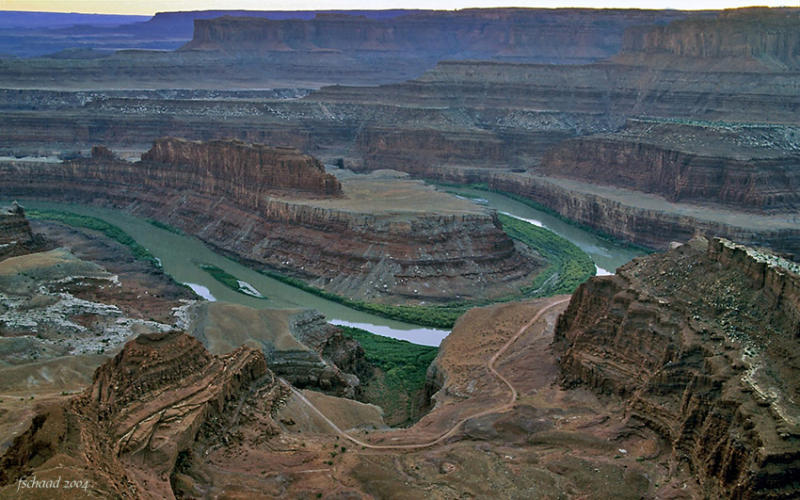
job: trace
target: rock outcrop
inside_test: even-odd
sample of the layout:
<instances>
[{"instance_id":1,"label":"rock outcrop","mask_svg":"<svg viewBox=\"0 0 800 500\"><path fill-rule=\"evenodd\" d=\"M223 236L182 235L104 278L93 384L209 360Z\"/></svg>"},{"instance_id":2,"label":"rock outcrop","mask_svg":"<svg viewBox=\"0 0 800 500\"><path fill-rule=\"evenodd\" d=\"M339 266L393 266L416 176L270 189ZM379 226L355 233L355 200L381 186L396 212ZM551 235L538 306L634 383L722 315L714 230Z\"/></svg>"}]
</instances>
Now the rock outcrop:
<instances>
[{"instance_id":1,"label":"rock outcrop","mask_svg":"<svg viewBox=\"0 0 800 500\"><path fill-rule=\"evenodd\" d=\"M800 70L800 13L795 9L748 8L736 10L724 11L714 18L696 18L680 20L661 27L637 27L628 29L624 36L622 47L623 57L633 55L651 58L650 64L670 60L662 57L666 55L697 59L697 64L708 63L720 67L727 65L732 70Z\"/></svg>"},{"instance_id":2,"label":"rock outcrop","mask_svg":"<svg viewBox=\"0 0 800 500\"><path fill-rule=\"evenodd\" d=\"M579 287L557 325L553 346L560 355L562 382L569 387L581 386L624 400L629 418L657 431L671 446L675 455L689 464L709 495L742 498L787 498L797 496L795 478L800 470L800 408L796 403L800 390L798 336L800 329L800 265L772 254L719 239L709 241L699 237L664 254L638 258L618 270L615 276L593 278Z\"/></svg>"},{"instance_id":3,"label":"rock outcrop","mask_svg":"<svg viewBox=\"0 0 800 500\"><path fill-rule=\"evenodd\" d=\"M0 491L13 492L19 479L33 475L40 480L54 479L88 481L92 491L103 496L146 498L174 498L170 479L180 455L199 443L207 445L227 442L240 424L257 422L266 436L278 430L270 415L285 391L269 370L262 354L255 349L241 348L224 357L211 356L196 339L181 333L143 335L128 343L121 353L96 370L92 385L81 394L63 403L46 407L39 412L28 431L18 437L0 460Z\"/></svg>"},{"instance_id":4,"label":"rock outcrop","mask_svg":"<svg viewBox=\"0 0 800 500\"><path fill-rule=\"evenodd\" d=\"M141 157L144 171L139 173L149 182L169 188L197 190L211 195L226 196L236 200L238 204L258 209L267 194L285 190L306 192L323 196L341 195L341 185L335 176L326 173L321 163L310 155L304 155L294 148L274 148L258 144L248 144L233 140L221 140L205 142L193 142L172 138L163 138L155 141L153 147Z\"/></svg>"},{"instance_id":5,"label":"rock outcrop","mask_svg":"<svg viewBox=\"0 0 800 500\"><path fill-rule=\"evenodd\" d=\"M9 207L0 209L0 260L7 257L32 252L44 245L43 239L33 234L29 223L25 215L24 208L14 201Z\"/></svg>"},{"instance_id":6,"label":"rock outcrop","mask_svg":"<svg viewBox=\"0 0 800 500\"><path fill-rule=\"evenodd\" d=\"M576 179L586 182L611 185L659 195L673 202L713 203L734 209L764 211L792 211L800 207L800 149L793 139L793 128L788 131L773 127L723 125L715 127L652 122L634 122L618 133L584 137L565 141L545 154L538 172L550 176Z\"/></svg>"},{"instance_id":7,"label":"rock outcrop","mask_svg":"<svg viewBox=\"0 0 800 500\"><path fill-rule=\"evenodd\" d=\"M662 23L685 17L683 12L621 10L592 11L585 9L552 10L507 8L503 9L468 9L451 12L440 11L414 12L400 16L376 19L344 13L319 13L312 19L292 19L274 20L255 17L223 17L195 20L193 39L181 50L270 51L288 51L375 52L372 58L385 63L390 58L405 58L405 54L412 55L420 61L435 61L443 59L487 59L491 58L560 64L589 62L611 56L618 51L625 28L642 24Z\"/></svg>"}]
</instances>

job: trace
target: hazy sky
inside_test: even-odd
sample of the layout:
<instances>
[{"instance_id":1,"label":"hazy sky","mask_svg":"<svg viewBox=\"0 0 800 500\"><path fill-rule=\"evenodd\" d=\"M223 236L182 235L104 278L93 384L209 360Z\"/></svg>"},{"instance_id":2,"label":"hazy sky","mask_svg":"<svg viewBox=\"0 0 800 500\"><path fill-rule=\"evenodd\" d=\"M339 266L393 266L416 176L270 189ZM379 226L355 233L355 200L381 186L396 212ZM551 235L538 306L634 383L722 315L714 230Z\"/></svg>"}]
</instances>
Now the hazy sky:
<instances>
[{"instance_id":1,"label":"hazy sky","mask_svg":"<svg viewBox=\"0 0 800 500\"><path fill-rule=\"evenodd\" d=\"M360 0L135 0L126 2L106 0L0 0L0 10L22 10L97 13L136 14L149 15L159 11L222 9L277 10L370 9L404 8L435 9L453 9L469 7L519 6L524 7L596 7L700 9L716 9L754 5L778 6L783 5L800 6L800 0L602 0L372 0L368 1Z\"/></svg>"}]
</instances>

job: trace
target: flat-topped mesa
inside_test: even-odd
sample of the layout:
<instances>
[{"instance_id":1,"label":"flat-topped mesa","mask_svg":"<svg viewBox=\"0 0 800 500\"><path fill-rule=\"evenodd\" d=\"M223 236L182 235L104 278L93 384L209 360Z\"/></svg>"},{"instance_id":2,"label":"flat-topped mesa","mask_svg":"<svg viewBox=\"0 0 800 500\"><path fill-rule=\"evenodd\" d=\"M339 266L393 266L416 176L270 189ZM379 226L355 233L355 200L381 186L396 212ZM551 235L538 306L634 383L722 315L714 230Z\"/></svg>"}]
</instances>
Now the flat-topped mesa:
<instances>
[{"instance_id":1,"label":"flat-topped mesa","mask_svg":"<svg viewBox=\"0 0 800 500\"><path fill-rule=\"evenodd\" d=\"M686 12L666 11L565 9L559 10L543 9L500 8L496 9L466 9L454 12L436 11L419 12L382 19L371 19L364 16L341 14L318 14L314 19L294 19L274 20L252 17L222 17L194 20L194 38L180 50L269 51L319 52L321 57L341 52L371 51L379 58L413 59L430 63L443 59L494 58L557 64L592 62L611 56L618 51L625 27L645 24L662 23L688 16Z\"/></svg>"},{"instance_id":2,"label":"flat-topped mesa","mask_svg":"<svg viewBox=\"0 0 800 500\"><path fill-rule=\"evenodd\" d=\"M724 11L715 18L697 17L675 21L666 26L652 27L634 27L627 30L623 38L621 60L630 55L656 57L650 61L657 64L662 60L657 57L664 55L705 60L726 61L734 71L755 71L768 69L773 71L800 70L800 9L780 8L761 8L757 7Z\"/></svg>"},{"instance_id":3,"label":"flat-topped mesa","mask_svg":"<svg viewBox=\"0 0 800 500\"><path fill-rule=\"evenodd\" d=\"M283 190L305 192L325 196L341 195L341 183L332 175L326 173L322 164L316 159L293 148L271 147L259 144L249 144L236 140L190 141L174 138L160 138L155 141L153 147L142 156L142 164L146 167L156 164L169 164L169 170L148 168L148 174L160 176L167 187L193 188L206 193L229 196L246 206L259 207L265 195Z\"/></svg>"},{"instance_id":4,"label":"flat-topped mesa","mask_svg":"<svg viewBox=\"0 0 800 500\"><path fill-rule=\"evenodd\" d=\"M595 391L625 399L629 417L657 431L671 445L675 456L688 462L710 497L743 498L792 498L798 495L795 479L800 471L800 339L800 265L770 253L719 239L709 241L700 237L665 253L641 257L618 269L617 275L593 278L579 287L555 328L554 349L560 356L561 380L568 386L587 386Z\"/></svg>"}]
</instances>

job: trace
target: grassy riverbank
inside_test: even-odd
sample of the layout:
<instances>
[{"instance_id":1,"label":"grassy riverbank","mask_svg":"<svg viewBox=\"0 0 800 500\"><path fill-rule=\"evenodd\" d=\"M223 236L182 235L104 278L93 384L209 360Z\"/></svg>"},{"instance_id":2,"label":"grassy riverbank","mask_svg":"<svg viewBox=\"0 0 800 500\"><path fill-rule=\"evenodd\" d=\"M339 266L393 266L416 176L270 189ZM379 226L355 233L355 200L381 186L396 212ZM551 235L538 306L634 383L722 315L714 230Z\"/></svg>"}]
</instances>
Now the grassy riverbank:
<instances>
[{"instance_id":1,"label":"grassy riverbank","mask_svg":"<svg viewBox=\"0 0 800 500\"><path fill-rule=\"evenodd\" d=\"M341 327L345 335L358 341L364 349L368 361L383 372L383 380L370 382L366 390L369 394L371 402L382 407L387 415L397 416L402 415L411 420L418 418L419 404L424 396L427 369L438 353L438 348L414 344L409 342L376 335L360 329L348 327Z\"/></svg>"},{"instance_id":2,"label":"grassy riverbank","mask_svg":"<svg viewBox=\"0 0 800 500\"><path fill-rule=\"evenodd\" d=\"M547 260L548 264L547 268L538 274L531 285L522 290L524 295L532 297L540 297L571 293L582 283L595 274L595 265L589 256L574 244L551 231L503 214L498 214L504 230L509 236L525 244L535 250Z\"/></svg>"},{"instance_id":3,"label":"grassy riverbank","mask_svg":"<svg viewBox=\"0 0 800 500\"><path fill-rule=\"evenodd\" d=\"M240 280L217 266L209 264L200 264L199 267L208 273L216 280L230 289L241 294L256 298L263 299L268 298L261 294L250 285Z\"/></svg>"},{"instance_id":4,"label":"grassy riverbank","mask_svg":"<svg viewBox=\"0 0 800 500\"><path fill-rule=\"evenodd\" d=\"M461 303L438 306L411 306L383 304L360 301L334 294L308 284L297 278L291 277L264 269L258 271L267 276L328 300L338 303L357 310L374 314L385 318L397 320L422 326L437 328L450 328L458 317L474 305Z\"/></svg>"},{"instance_id":5,"label":"grassy riverbank","mask_svg":"<svg viewBox=\"0 0 800 500\"><path fill-rule=\"evenodd\" d=\"M101 219L95 217L87 216L65 211L47 210L27 209L25 213L28 218L35 220L48 220L62 223L70 226L84 228L97 231L103 234L107 237L129 248L131 252L136 259L148 261L157 267L161 267L157 259L147 250L121 229Z\"/></svg>"}]
</instances>

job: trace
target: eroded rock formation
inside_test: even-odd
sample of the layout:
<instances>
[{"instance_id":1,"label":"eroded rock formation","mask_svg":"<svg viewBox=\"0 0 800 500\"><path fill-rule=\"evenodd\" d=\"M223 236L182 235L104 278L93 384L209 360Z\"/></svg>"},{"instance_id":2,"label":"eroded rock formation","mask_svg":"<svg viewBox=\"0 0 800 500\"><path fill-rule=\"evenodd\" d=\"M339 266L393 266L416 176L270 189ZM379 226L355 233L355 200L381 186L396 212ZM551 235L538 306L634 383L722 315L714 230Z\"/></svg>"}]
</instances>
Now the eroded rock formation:
<instances>
[{"instance_id":1,"label":"eroded rock formation","mask_svg":"<svg viewBox=\"0 0 800 500\"><path fill-rule=\"evenodd\" d=\"M171 188L196 190L213 195L229 196L243 206L258 208L267 193L283 190L295 190L326 196L341 194L341 185L335 176L326 173L321 163L313 157L302 154L294 148L274 148L258 144L248 144L233 140L223 140L204 142L193 142L172 138L157 139L149 151L143 155L141 164L146 169L141 173L149 182Z\"/></svg>"},{"instance_id":2,"label":"eroded rock formation","mask_svg":"<svg viewBox=\"0 0 800 500\"><path fill-rule=\"evenodd\" d=\"M622 50L624 54L648 56L656 61L665 54L681 57L698 59L697 63L708 62L719 65L722 60L732 69L771 70L800 69L800 13L793 9L750 8L724 11L714 18L696 18L677 21L661 27L637 27L627 30L623 39Z\"/></svg>"},{"instance_id":3,"label":"eroded rock formation","mask_svg":"<svg viewBox=\"0 0 800 500\"><path fill-rule=\"evenodd\" d=\"M0 209L0 260L10 256L28 253L44 245L43 239L33 234L29 223L25 215L24 208L14 201L9 207Z\"/></svg>"},{"instance_id":4,"label":"eroded rock formation","mask_svg":"<svg viewBox=\"0 0 800 500\"><path fill-rule=\"evenodd\" d=\"M800 409L796 402L800 390L798 338L800 331L800 266L772 254L719 239L709 241L699 237L664 254L638 258L619 269L615 276L593 278L579 287L556 327L554 346L559 355L563 383L570 387L581 386L625 400L628 416L657 431L671 446L677 458L687 461L709 495L744 498L788 498L798 495L793 478L800 472Z\"/></svg>"},{"instance_id":5,"label":"eroded rock formation","mask_svg":"<svg viewBox=\"0 0 800 500\"><path fill-rule=\"evenodd\" d=\"M618 133L591 136L565 141L545 154L539 171L545 175L577 179L586 182L611 185L660 195L673 202L713 203L735 209L766 211L789 211L797 209L800 203L800 150L793 139L794 130L786 131L772 127L721 125L696 126L673 123L634 122Z\"/></svg>"},{"instance_id":6,"label":"eroded rock formation","mask_svg":"<svg viewBox=\"0 0 800 500\"><path fill-rule=\"evenodd\" d=\"M453 12L435 11L412 12L406 15L378 19L344 13L319 13L312 19L295 19L275 20L253 17L222 17L194 20L194 38L181 50L270 51L286 51L373 52L372 58L380 62L410 54L422 62L459 58L492 58L563 64L589 62L613 55L619 48L625 27L662 22L685 17L687 13L672 11L607 10L600 13L584 9L545 10L508 8L504 9L467 9ZM596 22L599 15L604 22Z\"/></svg>"},{"instance_id":7,"label":"eroded rock formation","mask_svg":"<svg viewBox=\"0 0 800 500\"><path fill-rule=\"evenodd\" d=\"M87 480L93 492L106 496L145 498L174 498L170 480L179 455L201 442L207 446L228 441L239 424L256 422L265 436L278 431L270 416L285 391L269 371L261 351L243 347L226 356L216 357L208 354L198 341L182 333L171 333L143 335L128 343L121 353L96 370L92 385L81 394L63 403L41 409L28 431L18 437L0 460L0 492L15 492L18 479L34 474L38 479Z\"/></svg>"}]
</instances>

